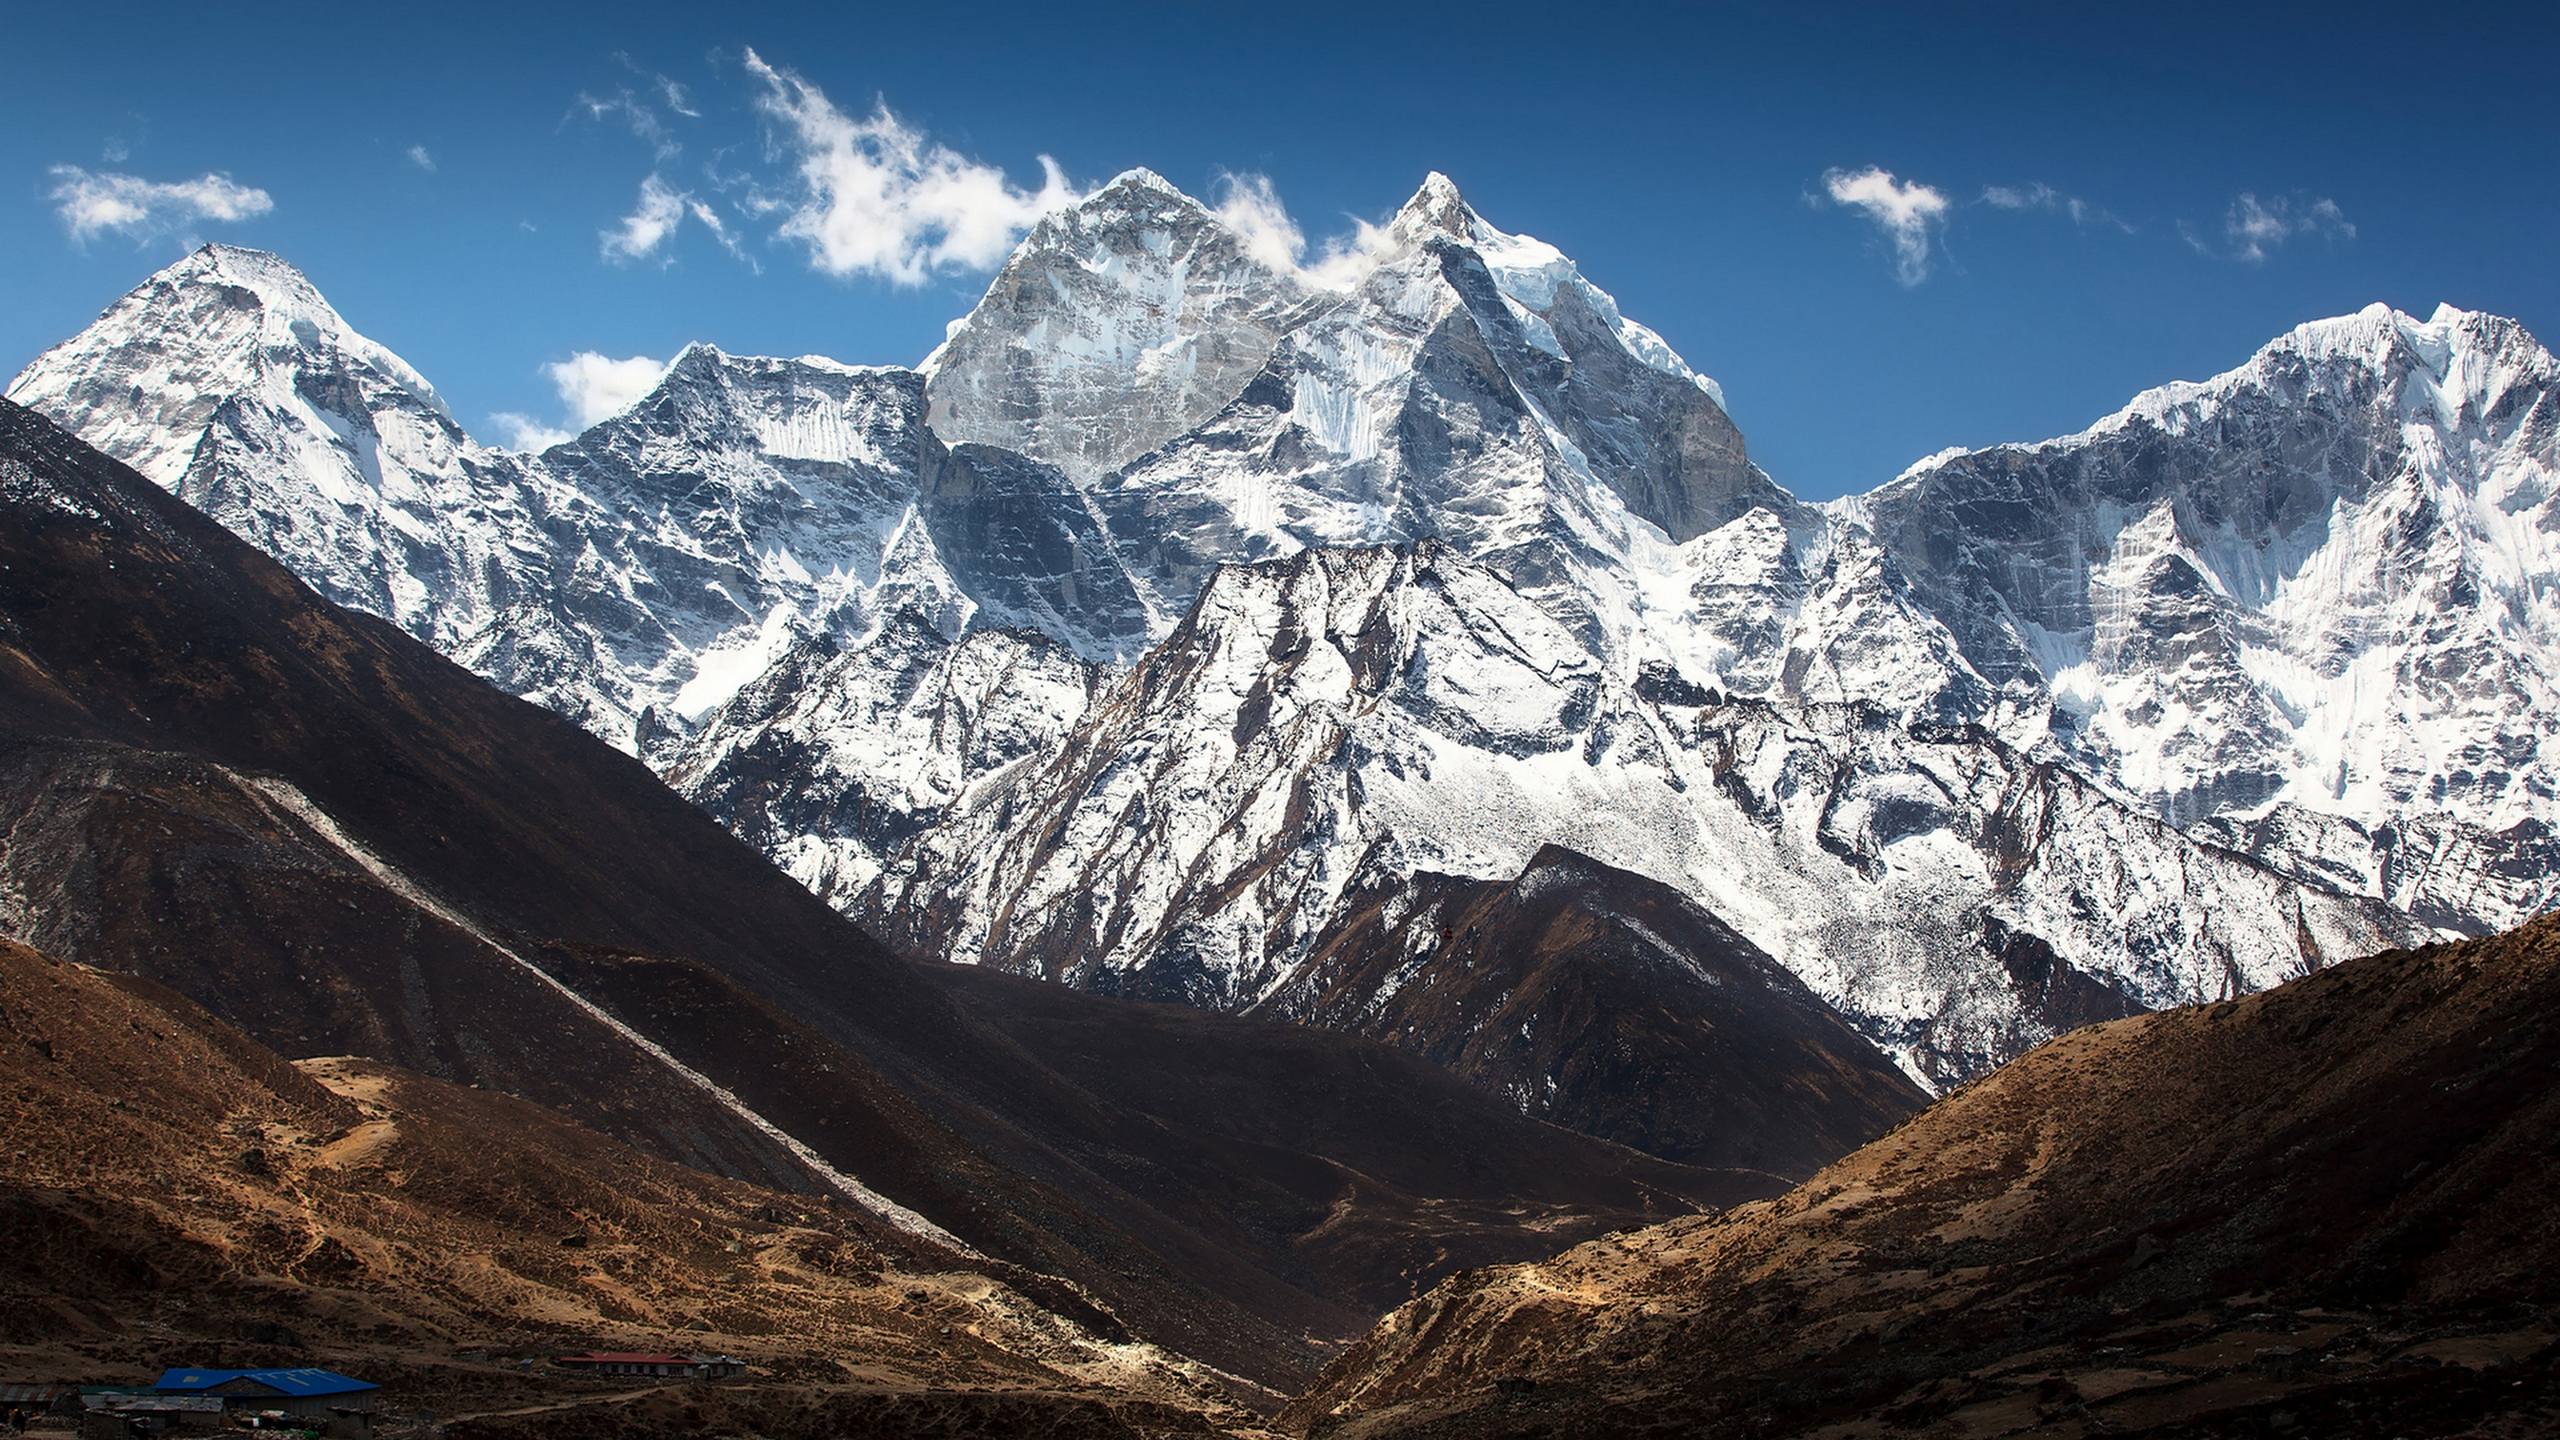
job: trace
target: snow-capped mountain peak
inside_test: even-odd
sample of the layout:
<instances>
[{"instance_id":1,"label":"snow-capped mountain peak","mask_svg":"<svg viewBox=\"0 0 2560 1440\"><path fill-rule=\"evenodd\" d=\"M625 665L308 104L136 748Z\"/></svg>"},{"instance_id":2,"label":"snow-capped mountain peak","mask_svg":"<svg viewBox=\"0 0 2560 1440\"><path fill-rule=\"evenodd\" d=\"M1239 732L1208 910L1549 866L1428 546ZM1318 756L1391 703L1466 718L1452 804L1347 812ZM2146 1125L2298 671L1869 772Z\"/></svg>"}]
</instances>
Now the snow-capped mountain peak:
<instances>
[{"instance_id":1,"label":"snow-capped mountain peak","mask_svg":"<svg viewBox=\"0 0 2560 1440\"><path fill-rule=\"evenodd\" d=\"M2410 396L2440 410L2445 421L2457 423L2462 415L2487 417L2505 395L2519 386L2547 388L2560 376L2560 364L2515 320L2440 303L2424 321L2378 301L2352 314L2308 321L2267 343L2244 364L2202 381L2176 381L2148 390L2084 431L2041 444L2065 446L2142 422L2175 433L2211 417L2236 395L2285 387L2324 386L2334 394L2343 385L2369 380L2394 387L2414 386Z\"/></svg>"},{"instance_id":2,"label":"snow-capped mountain peak","mask_svg":"<svg viewBox=\"0 0 2560 1440\"><path fill-rule=\"evenodd\" d=\"M55 415L92 443L164 485L175 487L192 457L203 426L220 403L240 396L293 406L298 387L310 391L300 402L333 438L375 409L405 408L427 433L408 438L431 447L462 443L435 389L404 360L355 331L295 266L270 252L208 243L163 269L107 309L90 327L39 356L11 385L8 397Z\"/></svg>"},{"instance_id":3,"label":"snow-capped mountain peak","mask_svg":"<svg viewBox=\"0 0 2560 1440\"><path fill-rule=\"evenodd\" d=\"M1095 190L1085 203L1089 204L1109 196L1139 192L1151 192L1177 202L1198 207L1199 203L1160 174L1143 165L1126 169Z\"/></svg>"},{"instance_id":4,"label":"snow-capped mountain peak","mask_svg":"<svg viewBox=\"0 0 2560 1440\"><path fill-rule=\"evenodd\" d=\"M1390 222L1388 230L1402 238L1415 241L1435 232L1462 240L1473 240L1482 222L1451 179L1440 171L1431 171Z\"/></svg>"},{"instance_id":5,"label":"snow-capped mountain peak","mask_svg":"<svg viewBox=\"0 0 2560 1440\"><path fill-rule=\"evenodd\" d=\"M943 440L998 445L1058 466L1081 483L1097 478L1201 422L1232 398L1289 328L1320 302L1294 272L1275 267L1214 213L1152 172L1133 169L1072 206L1048 215L1025 237L977 306L926 362L930 421Z\"/></svg>"},{"instance_id":6,"label":"snow-capped mountain peak","mask_svg":"<svg viewBox=\"0 0 2560 1440\"><path fill-rule=\"evenodd\" d=\"M2050 695L2056 746L2090 774L2182 825L2208 825L2251 852L2432 916L2511 924L2560 896L2545 867L2560 801L2560 760L2546 740L2560 677L2560 364L2515 322L2441 305L2425 320L2377 305L2293 329L2223 375L2155 388L2087 430L2055 440L1938 457L1868 497L1859 512L1984 675Z\"/></svg>"}]
</instances>

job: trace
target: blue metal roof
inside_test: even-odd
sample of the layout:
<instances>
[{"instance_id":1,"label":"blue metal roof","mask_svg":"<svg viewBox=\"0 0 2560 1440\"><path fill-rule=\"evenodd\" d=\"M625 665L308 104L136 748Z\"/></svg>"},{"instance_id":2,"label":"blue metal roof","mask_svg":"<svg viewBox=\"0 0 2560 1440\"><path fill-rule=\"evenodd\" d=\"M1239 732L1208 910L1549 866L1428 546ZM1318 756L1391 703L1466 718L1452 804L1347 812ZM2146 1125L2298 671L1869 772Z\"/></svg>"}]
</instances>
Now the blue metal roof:
<instances>
[{"instance_id":1,"label":"blue metal roof","mask_svg":"<svg viewBox=\"0 0 2560 1440\"><path fill-rule=\"evenodd\" d=\"M327 1370L312 1368L257 1369L171 1369L163 1373L153 1388L164 1393L206 1392L243 1378L290 1398L315 1398L378 1389L377 1385Z\"/></svg>"}]
</instances>

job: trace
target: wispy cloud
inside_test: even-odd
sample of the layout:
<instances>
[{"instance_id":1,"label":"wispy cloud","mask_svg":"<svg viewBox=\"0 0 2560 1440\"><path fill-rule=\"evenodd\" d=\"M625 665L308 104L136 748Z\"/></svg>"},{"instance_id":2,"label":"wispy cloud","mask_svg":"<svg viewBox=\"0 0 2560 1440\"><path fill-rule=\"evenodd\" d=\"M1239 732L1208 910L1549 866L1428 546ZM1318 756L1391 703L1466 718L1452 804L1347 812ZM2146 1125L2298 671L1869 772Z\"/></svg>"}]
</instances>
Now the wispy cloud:
<instances>
[{"instance_id":1,"label":"wispy cloud","mask_svg":"<svg viewBox=\"0 0 2560 1440\"><path fill-rule=\"evenodd\" d=\"M1350 231L1313 248L1287 211L1269 177L1257 174L1221 173L1215 214L1240 237L1248 253L1275 269L1291 272L1324 289L1349 289L1374 268L1385 239L1385 229L1354 217Z\"/></svg>"},{"instance_id":2,"label":"wispy cloud","mask_svg":"<svg viewBox=\"0 0 2560 1440\"><path fill-rule=\"evenodd\" d=\"M661 162L673 160L683 152L671 126L654 106L628 87L624 87L605 96L583 91L577 95L571 113L572 119L581 114L591 122L622 125L633 135L651 147L654 157Z\"/></svg>"},{"instance_id":3,"label":"wispy cloud","mask_svg":"<svg viewBox=\"0 0 2560 1440\"><path fill-rule=\"evenodd\" d=\"M2034 211L2066 215L2076 226L2106 225L2133 235L2134 227L2110 211L2074 195L2064 193L2045 183L2036 182L2023 185L1991 185L1984 189L1980 200L1996 209L2020 212Z\"/></svg>"},{"instance_id":4,"label":"wispy cloud","mask_svg":"<svg viewBox=\"0 0 2560 1440\"><path fill-rule=\"evenodd\" d=\"M700 196L676 189L654 172L642 180L633 209L611 227L599 232L600 251L607 260L623 264L663 255L662 263L673 261L668 245L688 217L702 226L723 249L751 269L760 272L762 266L748 253L738 233Z\"/></svg>"},{"instance_id":5,"label":"wispy cloud","mask_svg":"<svg viewBox=\"0 0 2560 1440\"><path fill-rule=\"evenodd\" d=\"M669 111L687 118L700 118L702 112L696 105L687 87L666 74L641 66L627 51L614 51L612 59L642 83Z\"/></svg>"},{"instance_id":6,"label":"wispy cloud","mask_svg":"<svg viewBox=\"0 0 2560 1440\"><path fill-rule=\"evenodd\" d=\"M101 146L101 159L106 165L119 165L124 164L147 138L150 127L149 117L136 110L127 114L125 127L105 138Z\"/></svg>"},{"instance_id":7,"label":"wispy cloud","mask_svg":"<svg viewBox=\"0 0 2560 1440\"><path fill-rule=\"evenodd\" d=\"M419 170L429 173L435 173L438 166L428 149L422 144L414 144L407 148L405 154L408 161Z\"/></svg>"},{"instance_id":8,"label":"wispy cloud","mask_svg":"<svg viewBox=\"0 0 2560 1440\"><path fill-rule=\"evenodd\" d=\"M720 246L754 273L761 273L761 265L746 249L740 235L728 225L706 200L687 194L685 201L688 213L709 232Z\"/></svg>"},{"instance_id":9,"label":"wispy cloud","mask_svg":"<svg viewBox=\"0 0 2560 1440\"><path fill-rule=\"evenodd\" d=\"M866 118L855 118L838 109L817 86L747 50L742 61L759 88L756 109L777 127L779 151L792 162L796 180L788 196L761 195L751 211L780 215L779 234L802 242L814 267L838 276L873 275L901 285L920 285L937 272L989 270L1001 263L1018 237L1043 215L1077 198L1055 161L1041 155L1042 181L1035 189L1015 185L1001 169L965 157L910 127L880 102Z\"/></svg>"},{"instance_id":10,"label":"wispy cloud","mask_svg":"<svg viewBox=\"0 0 2560 1440\"><path fill-rule=\"evenodd\" d=\"M2251 263L2261 263L2292 239L2309 236L2336 241L2352 241L2358 232L2333 199L2300 194L2271 196L2263 200L2252 191L2238 194L2226 211L2219 237L2210 237L2189 222L2179 221L2179 233L2196 252Z\"/></svg>"},{"instance_id":11,"label":"wispy cloud","mask_svg":"<svg viewBox=\"0 0 2560 1440\"><path fill-rule=\"evenodd\" d=\"M265 215L275 207L267 191L238 183L219 171L184 181L158 182L123 173L94 173L77 166L57 165L48 172L54 184L48 195L71 238L80 243L109 230L142 239L206 222L233 222Z\"/></svg>"},{"instance_id":12,"label":"wispy cloud","mask_svg":"<svg viewBox=\"0 0 2560 1440\"><path fill-rule=\"evenodd\" d=\"M1903 182L1879 166L1870 166L1854 171L1835 168L1824 173L1825 188L1832 203L1860 211L1881 230L1894 249L1897 279L1905 286L1916 286L1926 279L1937 247L1936 235L1950 206L1942 191L1918 181Z\"/></svg>"}]
</instances>

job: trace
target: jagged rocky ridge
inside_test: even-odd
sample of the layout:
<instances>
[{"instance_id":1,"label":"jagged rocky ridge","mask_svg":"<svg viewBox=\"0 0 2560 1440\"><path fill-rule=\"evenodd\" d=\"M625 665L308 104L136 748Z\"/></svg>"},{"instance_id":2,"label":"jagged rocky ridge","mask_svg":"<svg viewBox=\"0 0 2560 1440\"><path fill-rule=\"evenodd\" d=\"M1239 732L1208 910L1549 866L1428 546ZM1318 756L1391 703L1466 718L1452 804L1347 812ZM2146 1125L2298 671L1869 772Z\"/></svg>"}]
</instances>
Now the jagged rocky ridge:
<instances>
[{"instance_id":1,"label":"jagged rocky ridge","mask_svg":"<svg viewBox=\"0 0 2560 1440\"><path fill-rule=\"evenodd\" d=\"M2242 992L2436 926L2486 930L2553 903L2551 714L2560 367L2512 323L2446 310L2424 323L2380 309L2305 327L2217 381L2156 391L2080 437L1931 460L1870 496L1808 506L1753 467L1718 392L1547 245L1493 229L1436 175L1382 232L1362 274L1298 274L1258 256L1206 208L1136 171L1042 224L921 371L735 358L698 345L632 410L539 457L471 445L408 368L356 335L281 261L214 247L172 267L20 375L10 392L132 461L313 579L626 746L845 909L933 953L1204 1004L1248 1008L1284 991L1346 896L1426 870L1508 880L1551 842L1669 884L1729 921L1934 1082L1973 1073L2084 1014Z\"/></svg>"}]
</instances>

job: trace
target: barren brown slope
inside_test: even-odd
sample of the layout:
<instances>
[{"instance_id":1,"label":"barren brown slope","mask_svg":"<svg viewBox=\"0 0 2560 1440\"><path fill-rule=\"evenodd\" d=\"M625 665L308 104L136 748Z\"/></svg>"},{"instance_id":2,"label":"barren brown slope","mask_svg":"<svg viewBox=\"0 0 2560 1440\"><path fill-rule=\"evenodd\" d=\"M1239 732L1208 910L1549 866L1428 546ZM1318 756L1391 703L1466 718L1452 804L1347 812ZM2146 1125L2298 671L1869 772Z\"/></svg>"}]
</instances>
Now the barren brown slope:
<instances>
[{"instance_id":1,"label":"barren brown slope","mask_svg":"<svg viewBox=\"0 0 2560 1440\"><path fill-rule=\"evenodd\" d=\"M1352 897L1295 975L1255 1011L1370 1035L1466 1076L1543 1120L1687 1163L1753 1168L1797 1180L1889 1129L1926 1102L1927 1094L1790 972L1700 906L1669 887L1560 847L1545 846L1511 882L1423 873Z\"/></svg>"},{"instance_id":2,"label":"barren brown slope","mask_svg":"<svg viewBox=\"0 0 2560 1440\"><path fill-rule=\"evenodd\" d=\"M1226 1182L1225 1218L1243 1245L1271 1246L1285 1237L1308 1279L1353 1293L1377 1312L1409 1299L1453 1269L1531 1253L1544 1256L1600 1231L1775 1194L1782 1183L1761 1171L1684 1166L1520 1116L1507 1103L1429 1063L1375 1041L1165 1004L1123 1001L1100 1007L1071 987L969 967L938 967L930 973L967 1005L1065 1074L1136 1118L1197 1145L1197 1161Z\"/></svg>"},{"instance_id":3,"label":"barren brown slope","mask_svg":"<svg viewBox=\"0 0 2560 1440\"><path fill-rule=\"evenodd\" d=\"M1292 1412L1319 1433L1350 1435L1828 1434L2537 1435L2560 1432L2560 1224L2560 917L2497 938L2356 960L2251 999L2109 1023L2064 1036L1953 1096L1779 1200L1584 1245L1548 1263L1467 1274L1392 1316Z\"/></svg>"},{"instance_id":4,"label":"barren brown slope","mask_svg":"<svg viewBox=\"0 0 2560 1440\"><path fill-rule=\"evenodd\" d=\"M650 1157L512 1097L465 1089L363 1060L287 1061L155 983L88 970L0 940L0 1322L0 1374L138 1380L175 1361L326 1364L384 1382L392 1409L455 1412L576 1403L617 1385L461 1357L465 1351L538 1356L592 1347L734 1351L761 1366L764 1403L869 1406L872 1433L941 1433L954 1393L1005 1397L1023 1428L1126 1435L1130 1426L1205 1431L1248 1419L1176 1365L1061 1321L994 1267L912 1239L852 1207L727 1181Z\"/></svg>"},{"instance_id":5,"label":"barren brown slope","mask_svg":"<svg viewBox=\"0 0 2560 1440\"><path fill-rule=\"evenodd\" d=\"M1295 1386L1376 1315L1381 1258L1441 1253L1440 1234L1467 1235L1470 1259L1549 1254L1557 1236L1650 1219L1677 1195L1712 1203L1734 1194L1735 1176L1643 1165L1600 1143L1509 1169L1518 1223L1504 1236L1445 1208L1434 1185L1455 1154L1531 1152L1532 1123L1485 1099L1461 1128L1416 1124L1345 1085L1302 1149L1269 1146L1247 1157L1075 1080L870 939L622 756L556 717L498 692L383 624L333 607L211 522L26 411L0 405L0 929L66 958L160 979L289 1057L352 1053L525 1096L665 1157L788 1188L822 1188L788 1151L550 986L555 979L654 1040L841 1169L999 1258L1068 1278L1146 1337L1272 1384ZM1386 1135L1411 1156L1387 1187L1415 1201L1378 1214L1324 1150L1337 1136ZM1241 1184L1322 1227L1338 1206L1368 1226L1359 1246L1292 1224L1238 1226L1230 1209ZM1358 1045L1314 1046L1277 1025L1234 1031L1231 1047L1275 1035L1313 1068L1368 1065ZM1112 1002L1081 996L1088 1026L1111 1030ZM1151 1025L1130 1025L1121 1043L1153 1044Z\"/></svg>"}]
</instances>

